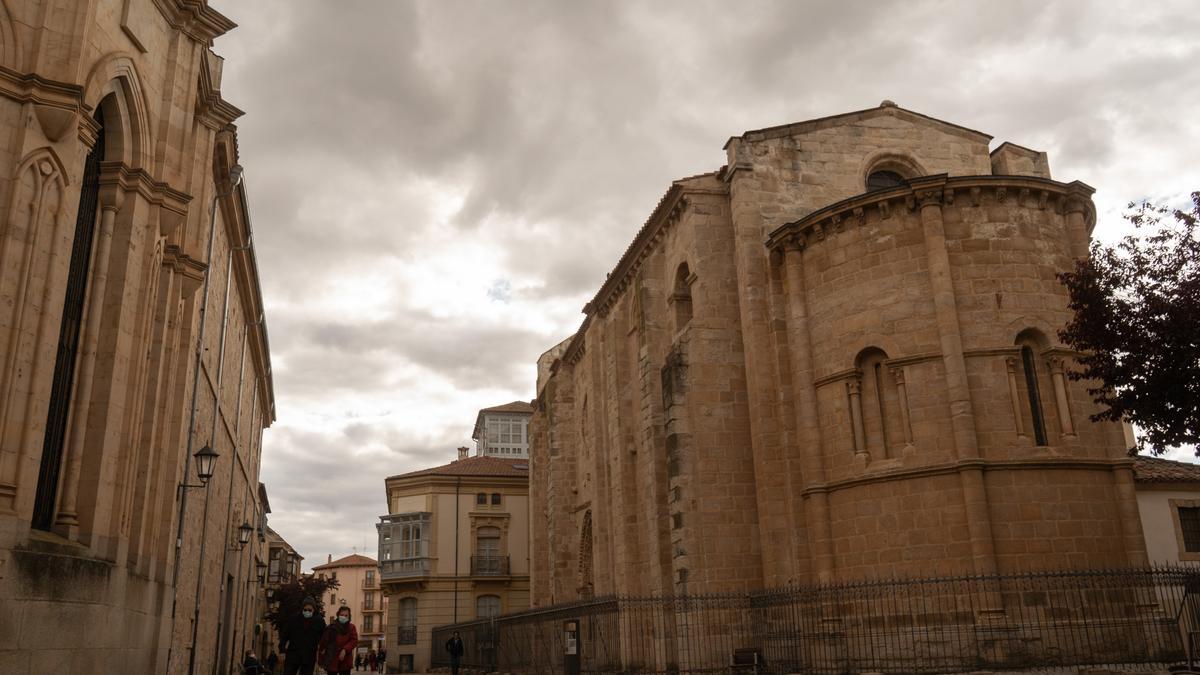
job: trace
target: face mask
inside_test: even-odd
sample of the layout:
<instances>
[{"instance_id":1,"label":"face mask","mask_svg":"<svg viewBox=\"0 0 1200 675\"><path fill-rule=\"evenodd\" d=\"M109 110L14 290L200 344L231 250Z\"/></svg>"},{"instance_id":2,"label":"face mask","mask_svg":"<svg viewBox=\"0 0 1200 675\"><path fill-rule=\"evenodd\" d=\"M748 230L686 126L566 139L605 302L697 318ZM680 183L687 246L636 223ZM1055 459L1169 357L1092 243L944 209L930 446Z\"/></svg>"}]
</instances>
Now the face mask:
<instances>
[{"instance_id":1,"label":"face mask","mask_svg":"<svg viewBox=\"0 0 1200 675\"><path fill-rule=\"evenodd\" d=\"M346 616L338 616L337 618L339 622L339 623L344 624L348 623L350 619L350 617Z\"/></svg>"},{"instance_id":2,"label":"face mask","mask_svg":"<svg viewBox=\"0 0 1200 675\"><path fill-rule=\"evenodd\" d=\"M314 615L312 610L304 610L303 609L302 614L304 618L310 618Z\"/></svg>"}]
</instances>

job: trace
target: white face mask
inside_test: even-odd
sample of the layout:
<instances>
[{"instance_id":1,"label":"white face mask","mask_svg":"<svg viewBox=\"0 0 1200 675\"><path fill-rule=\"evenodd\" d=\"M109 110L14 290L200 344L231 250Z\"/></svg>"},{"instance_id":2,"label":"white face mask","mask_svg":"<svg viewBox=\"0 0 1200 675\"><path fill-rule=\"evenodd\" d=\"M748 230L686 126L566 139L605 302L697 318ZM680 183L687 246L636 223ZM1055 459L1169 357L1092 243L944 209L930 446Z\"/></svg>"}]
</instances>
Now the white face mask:
<instances>
[{"instance_id":1,"label":"white face mask","mask_svg":"<svg viewBox=\"0 0 1200 675\"><path fill-rule=\"evenodd\" d=\"M338 616L337 619L340 623L345 624L349 622L350 618L351 617L345 616Z\"/></svg>"},{"instance_id":2,"label":"white face mask","mask_svg":"<svg viewBox=\"0 0 1200 675\"><path fill-rule=\"evenodd\" d=\"M314 615L312 610L304 610L303 609L302 614L304 618L310 618Z\"/></svg>"}]
</instances>

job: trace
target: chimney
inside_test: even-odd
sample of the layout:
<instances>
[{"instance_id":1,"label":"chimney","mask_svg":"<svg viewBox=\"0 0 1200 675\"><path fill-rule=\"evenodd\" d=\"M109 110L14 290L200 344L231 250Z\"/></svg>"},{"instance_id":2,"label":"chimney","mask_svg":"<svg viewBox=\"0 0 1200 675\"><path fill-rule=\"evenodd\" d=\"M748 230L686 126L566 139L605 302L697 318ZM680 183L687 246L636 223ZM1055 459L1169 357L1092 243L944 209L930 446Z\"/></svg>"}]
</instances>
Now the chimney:
<instances>
[{"instance_id":1,"label":"chimney","mask_svg":"<svg viewBox=\"0 0 1200 675\"><path fill-rule=\"evenodd\" d=\"M469 447L458 447L458 455L457 460L462 460L468 458L469 454Z\"/></svg>"},{"instance_id":2,"label":"chimney","mask_svg":"<svg viewBox=\"0 0 1200 675\"><path fill-rule=\"evenodd\" d=\"M327 554L327 563L331 563L332 562L332 558L331 554Z\"/></svg>"}]
</instances>

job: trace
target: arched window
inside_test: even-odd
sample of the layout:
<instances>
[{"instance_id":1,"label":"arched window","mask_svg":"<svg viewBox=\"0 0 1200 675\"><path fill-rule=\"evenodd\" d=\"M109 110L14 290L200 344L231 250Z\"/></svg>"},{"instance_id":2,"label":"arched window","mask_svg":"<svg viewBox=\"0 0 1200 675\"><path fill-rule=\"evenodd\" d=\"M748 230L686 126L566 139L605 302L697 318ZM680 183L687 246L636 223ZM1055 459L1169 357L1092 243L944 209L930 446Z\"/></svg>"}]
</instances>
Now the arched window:
<instances>
[{"instance_id":1,"label":"arched window","mask_svg":"<svg viewBox=\"0 0 1200 675\"><path fill-rule=\"evenodd\" d=\"M482 595L477 598L476 603L476 610L477 618L485 619L499 616L501 612L501 600L499 596L493 595Z\"/></svg>"},{"instance_id":2,"label":"arched window","mask_svg":"<svg viewBox=\"0 0 1200 675\"><path fill-rule=\"evenodd\" d=\"M886 363L888 355L880 349L871 346L859 353L855 362L860 374L855 393L855 387L851 387L852 421L854 428L856 452L867 452L878 458L884 458L899 454L894 450L905 442L899 398L895 379Z\"/></svg>"},{"instance_id":3,"label":"arched window","mask_svg":"<svg viewBox=\"0 0 1200 675\"><path fill-rule=\"evenodd\" d=\"M889 189L902 186L906 183L905 178L895 171L887 170L877 170L869 174L867 181L867 191L870 192Z\"/></svg>"},{"instance_id":4,"label":"arched window","mask_svg":"<svg viewBox=\"0 0 1200 675\"><path fill-rule=\"evenodd\" d=\"M679 265L676 271L671 298L671 302L674 310L675 330L677 332L683 329L691 320L693 313L692 305L691 284L694 280L686 262Z\"/></svg>"},{"instance_id":5,"label":"arched window","mask_svg":"<svg viewBox=\"0 0 1200 675\"><path fill-rule=\"evenodd\" d=\"M96 141L85 160L62 313L55 365L51 385L47 418L35 497L32 525L34 529L49 530L54 523L62 463L80 339L83 327L85 300L91 260L92 246L99 210L100 163L104 159L106 130L102 105L97 105L94 119L99 128Z\"/></svg>"},{"instance_id":6,"label":"arched window","mask_svg":"<svg viewBox=\"0 0 1200 675\"><path fill-rule=\"evenodd\" d=\"M1028 412L1027 422L1032 429L1036 445L1043 446L1048 444L1046 409L1043 402L1041 380L1042 374L1037 366L1037 353L1044 349L1046 341L1043 335L1035 329L1027 329L1018 335L1016 343L1020 350L1020 361L1025 407Z\"/></svg>"}]
</instances>

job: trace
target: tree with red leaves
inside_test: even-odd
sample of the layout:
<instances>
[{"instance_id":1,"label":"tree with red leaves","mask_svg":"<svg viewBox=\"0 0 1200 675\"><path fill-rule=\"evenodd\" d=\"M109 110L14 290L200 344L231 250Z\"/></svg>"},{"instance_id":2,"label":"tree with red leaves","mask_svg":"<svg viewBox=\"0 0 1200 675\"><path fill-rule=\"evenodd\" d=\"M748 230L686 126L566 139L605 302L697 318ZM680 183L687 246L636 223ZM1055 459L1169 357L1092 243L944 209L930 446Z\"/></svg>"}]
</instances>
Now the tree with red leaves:
<instances>
[{"instance_id":1,"label":"tree with red leaves","mask_svg":"<svg viewBox=\"0 0 1200 675\"><path fill-rule=\"evenodd\" d=\"M1092 420L1128 421L1140 429L1139 447L1160 454L1172 447L1197 444L1200 439L1200 243L1196 226L1200 220L1200 192L1193 192L1190 210L1173 210L1147 202L1131 203L1125 217L1136 230L1112 247L1093 242L1089 259L1077 261L1072 271L1057 275L1069 291L1074 318L1059 334L1064 343L1083 353L1077 360L1082 369L1070 373L1070 379L1091 381L1088 393L1105 409L1092 416Z\"/></svg>"}]
</instances>

